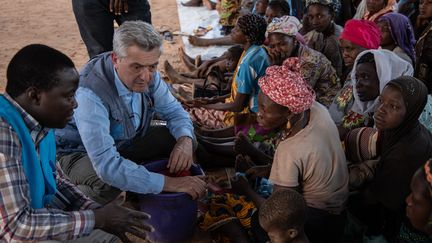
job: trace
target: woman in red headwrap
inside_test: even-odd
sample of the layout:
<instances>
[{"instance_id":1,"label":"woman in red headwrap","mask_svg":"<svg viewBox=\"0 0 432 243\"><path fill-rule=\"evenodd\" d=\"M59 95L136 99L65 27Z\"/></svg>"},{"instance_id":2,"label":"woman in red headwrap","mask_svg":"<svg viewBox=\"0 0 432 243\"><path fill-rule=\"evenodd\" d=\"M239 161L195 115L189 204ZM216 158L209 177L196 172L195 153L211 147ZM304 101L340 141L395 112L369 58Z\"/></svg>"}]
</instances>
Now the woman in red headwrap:
<instances>
[{"instance_id":1,"label":"woman in red headwrap","mask_svg":"<svg viewBox=\"0 0 432 243\"><path fill-rule=\"evenodd\" d=\"M348 195L348 172L344 153L337 135L337 130L326 108L315 100L315 93L309 84L304 80L300 71L300 63L298 58L289 58L280 66L272 66L266 69L266 75L259 80L260 87L258 121L261 126L277 131L276 150L272 164L265 167L261 166L261 170L267 170L269 179L273 185L273 190L288 188L294 189L302 193L308 207L308 215L305 226L305 232L311 242L338 242L343 233L345 219L344 208ZM240 177L232 183L235 193L243 195L240 200L232 196L220 196L212 199L211 209L206 215L204 224L209 229L223 227L220 222L223 221L225 225L230 221L240 222L255 233L259 231L256 222L256 211L264 200L250 187L245 178ZM227 215L223 217L217 212L230 212L229 208L222 207L221 201L234 203L234 199L242 203L231 204L235 209L236 215ZM245 213L250 212L251 220L244 220ZM253 201L253 207L246 203L246 198ZM245 173L247 175L252 171L257 171L253 168ZM230 200L221 200L221 197L226 198ZM218 222L213 221L218 218Z\"/></svg>"},{"instance_id":2,"label":"woman in red headwrap","mask_svg":"<svg viewBox=\"0 0 432 243\"><path fill-rule=\"evenodd\" d=\"M363 51L370 49L378 49L380 45L381 37L380 31L378 27L374 22L363 20L353 20L346 21L345 27L340 37L340 44L345 66L344 79L344 87L338 92L329 108L329 111L338 128L341 140L343 140L347 132L357 127L366 126L366 118L362 115L361 115L350 110L354 102L353 91L353 84L351 81L351 72L355 61L358 55Z\"/></svg>"},{"instance_id":3,"label":"woman in red headwrap","mask_svg":"<svg viewBox=\"0 0 432 243\"><path fill-rule=\"evenodd\" d=\"M300 75L300 66L297 58L289 58L280 66L273 66L268 68L264 77L260 79L259 84L262 91L259 96L259 104L258 121L260 125L266 128L277 128L281 129L280 139L274 157L269 179L274 185L274 191L284 188L291 188L302 192L308 207L308 214L305 226L306 234L311 242L338 242L343 233L344 223L344 207L348 194L348 173L344 153L336 132L336 127L327 110L324 106L314 100L315 95L311 88Z\"/></svg>"}]
</instances>

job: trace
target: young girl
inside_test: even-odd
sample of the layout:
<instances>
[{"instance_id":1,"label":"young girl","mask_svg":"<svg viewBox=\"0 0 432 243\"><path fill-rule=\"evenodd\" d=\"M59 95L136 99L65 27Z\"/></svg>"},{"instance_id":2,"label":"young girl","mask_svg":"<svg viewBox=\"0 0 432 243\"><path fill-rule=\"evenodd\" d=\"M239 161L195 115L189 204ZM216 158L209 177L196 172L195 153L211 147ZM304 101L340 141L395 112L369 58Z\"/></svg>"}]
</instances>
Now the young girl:
<instances>
[{"instance_id":1,"label":"young girl","mask_svg":"<svg viewBox=\"0 0 432 243\"><path fill-rule=\"evenodd\" d=\"M423 167L419 168L412 178L411 183L411 193L406 199L406 215L410 222L402 225L398 237L398 241L406 243L417 243L415 242L431 243L432 229L432 197L431 193L432 183L432 177L431 164L432 160L429 159Z\"/></svg>"},{"instance_id":2,"label":"young girl","mask_svg":"<svg viewBox=\"0 0 432 243\"><path fill-rule=\"evenodd\" d=\"M404 200L409 193L409 184L414 173L432 154L432 136L426 128L418 122L418 118L427 102L427 87L420 81L410 76L402 76L389 82L380 94L377 107L374 115L375 125L379 132L380 138L377 145L379 149L379 166L372 180L361 189L359 194L351 197L349 206L350 212L368 226L367 235L372 236L382 234L389 240L393 240L400 228L400 213L404 207Z\"/></svg>"},{"instance_id":3,"label":"young girl","mask_svg":"<svg viewBox=\"0 0 432 243\"><path fill-rule=\"evenodd\" d=\"M203 126L208 129L215 129L228 127L234 125L233 112L245 112L256 113L258 109L257 102L258 90L259 92L258 79L265 74L265 70L269 65L269 60L266 51L261 46L265 39L265 29L267 25L264 18L253 14L247 14L239 18L236 25L231 33L232 39L237 43L242 45L244 50L236 69L232 83L231 89L231 93L229 97L217 97L213 99L202 102L198 102L193 105L194 109L199 109L201 113L207 113L211 116L217 118L218 122L211 127L204 123L196 125ZM193 122L199 120L192 117Z\"/></svg>"}]
</instances>

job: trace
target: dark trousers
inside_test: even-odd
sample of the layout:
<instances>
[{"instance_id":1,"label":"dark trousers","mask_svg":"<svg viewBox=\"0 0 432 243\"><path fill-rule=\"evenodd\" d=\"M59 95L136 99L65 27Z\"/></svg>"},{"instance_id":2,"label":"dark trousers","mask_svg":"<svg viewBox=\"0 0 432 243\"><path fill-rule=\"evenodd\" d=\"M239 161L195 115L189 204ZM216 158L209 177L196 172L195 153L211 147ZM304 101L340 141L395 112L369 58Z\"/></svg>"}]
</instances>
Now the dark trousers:
<instances>
[{"instance_id":1,"label":"dark trousers","mask_svg":"<svg viewBox=\"0 0 432 243\"><path fill-rule=\"evenodd\" d=\"M72 0L73 11L78 25L81 36L86 46L88 53L91 58L99 54L113 49L113 44L112 44L114 29L113 23L114 19L120 26L124 22L130 20L140 20L151 23L151 17L150 6L147 0L129 0L127 1L129 9L128 13L122 13L121 15L117 16L110 12L109 4L110 0Z\"/></svg>"},{"instance_id":2,"label":"dark trousers","mask_svg":"<svg viewBox=\"0 0 432 243\"><path fill-rule=\"evenodd\" d=\"M305 225L305 232L311 243L334 243L341 242L344 232L345 223L346 219L346 211L344 211L338 215L330 213L324 210L308 207L307 210L307 219Z\"/></svg>"},{"instance_id":3,"label":"dark trousers","mask_svg":"<svg viewBox=\"0 0 432 243\"><path fill-rule=\"evenodd\" d=\"M62 170L70 180L73 183L85 194L95 201L101 204L105 204L116 198L121 192L119 189L109 185L104 182L98 177L88 156L86 153L79 152L75 152L70 154L59 156L59 163ZM122 156L135 162L141 164L146 162L163 158L168 158L176 142L176 141L165 127L151 127L147 132L145 136L134 139L131 145L124 149L119 151Z\"/></svg>"}]
</instances>

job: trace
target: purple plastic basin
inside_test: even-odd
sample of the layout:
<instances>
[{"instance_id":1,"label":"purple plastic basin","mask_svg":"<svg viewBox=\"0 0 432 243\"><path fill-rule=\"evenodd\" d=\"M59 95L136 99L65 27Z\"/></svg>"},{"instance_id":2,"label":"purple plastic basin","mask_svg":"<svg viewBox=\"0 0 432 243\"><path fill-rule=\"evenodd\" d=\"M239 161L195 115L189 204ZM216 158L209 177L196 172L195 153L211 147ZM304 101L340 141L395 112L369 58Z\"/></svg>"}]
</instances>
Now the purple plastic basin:
<instances>
[{"instance_id":1,"label":"purple plastic basin","mask_svg":"<svg viewBox=\"0 0 432 243\"><path fill-rule=\"evenodd\" d=\"M151 214L151 219L147 221L155 228L155 232L149 233L149 239L153 242L167 243L187 241L192 235L195 229L197 214L197 202L193 200L187 193L167 193L163 192L160 194L152 194L140 195L140 207L141 211ZM161 160L148 163L144 166L151 172L160 173L165 170L166 170L167 160ZM201 175L203 174L200 166L195 165L190 168L191 175Z\"/></svg>"}]
</instances>

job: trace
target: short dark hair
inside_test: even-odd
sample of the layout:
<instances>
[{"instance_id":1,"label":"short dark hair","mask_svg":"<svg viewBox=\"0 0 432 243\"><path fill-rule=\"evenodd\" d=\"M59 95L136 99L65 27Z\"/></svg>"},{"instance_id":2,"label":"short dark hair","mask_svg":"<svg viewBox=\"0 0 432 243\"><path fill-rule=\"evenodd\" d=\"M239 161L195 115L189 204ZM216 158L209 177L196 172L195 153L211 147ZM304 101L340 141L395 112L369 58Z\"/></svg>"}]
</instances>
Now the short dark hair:
<instances>
[{"instance_id":1,"label":"short dark hair","mask_svg":"<svg viewBox=\"0 0 432 243\"><path fill-rule=\"evenodd\" d=\"M280 12L281 16L290 15L291 10L290 7L290 6L286 0L271 0L268 4L268 6L267 7L273 10L275 10Z\"/></svg>"},{"instance_id":2,"label":"short dark hair","mask_svg":"<svg viewBox=\"0 0 432 243\"><path fill-rule=\"evenodd\" d=\"M259 219L260 223L268 226L269 227L274 227L280 230L287 230L293 228L300 230L302 230L304 226L306 218L306 204L304 199L302 195L296 191L291 189L281 189L276 191L263 203L259 209Z\"/></svg>"},{"instance_id":3,"label":"short dark hair","mask_svg":"<svg viewBox=\"0 0 432 243\"><path fill-rule=\"evenodd\" d=\"M34 87L38 89L47 91L57 85L59 81L57 77L59 71L68 68L75 68L74 64L71 59L64 54L57 50L48 46L40 44L31 44L23 48L16 53L10 62L7 68L7 78L6 91L10 96L14 98L20 95L30 87Z\"/></svg>"}]
</instances>

